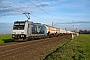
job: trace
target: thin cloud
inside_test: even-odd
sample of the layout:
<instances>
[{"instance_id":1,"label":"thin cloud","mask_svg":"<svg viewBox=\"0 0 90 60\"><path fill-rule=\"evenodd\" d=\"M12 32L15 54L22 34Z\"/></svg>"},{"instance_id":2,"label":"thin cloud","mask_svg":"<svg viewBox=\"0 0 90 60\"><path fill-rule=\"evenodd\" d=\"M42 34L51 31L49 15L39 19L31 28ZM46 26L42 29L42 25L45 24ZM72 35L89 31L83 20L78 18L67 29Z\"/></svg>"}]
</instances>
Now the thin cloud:
<instances>
[{"instance_id":1,"label":"thin cloud","mask_svg":"<svg viewBox=\"0 0 90 60\"><path fill-rule=\"evenodd\" d=\"M18 14L19 15L23 13L24 12L28 12L32 13L37 11L33 10L30 9L34 9L32 8L36 6L30 5L29 4L31 3L27 3L29 5L23 5L24 3L24 0L21 1L22 2L23 2L23 4L19 3L21 4L17 3L20 2L20 1L14 1L10 0L11 1L7 0L1 0L0 3L0 17L4 16L17 15ZM39 7L46 7L51 5L55 3L56 2L42 2L41 0L39 4L38 1L35 5ZM31 0L35 3L36 0L35 1Z\"/></svg>"},{"instance_id":2,"label":"thin cloud","mask_svg":"<svg viewBox=\"0 0 90 60\"><path fill-rule=\"evenodd\" d=\"M0 23L0 27L3 26L12 26L12 23Z\"/></svg>"},{"instance_id":3,"label":"thin cloud","mask_svg":"<svg viewBox=\"0 0 90 60\"><path fill-rule=\"evenodd\" d=\"M68 2L68 0L59 0L59 2L63 3Z\"/></svg>"},{"instance_id":4,"label":"thin cloud","mask_svg":"<svg viewBox=\"0 0 90 60\"><path fill-rule=\"evenodd\" d=\"M45 6L49 6L55 4L57 2L38 2L38 4L35 4L40 7Z\"/></svg>"},{"instance_id":5,"label":"thin cloud","mask_svg":"<svg viewBox=\"0 0 90 60\"><path fill-rule=\"evenodd\" d=\"M77 22L73 22L76 23L90 23L90 21L79 21Z\"/></svg>"},{"instance_id":6,"label":"thin cloud","mask_svg":"<svg viewBox=\"0 0 90 60\"><path fill-rule=\"evenodd\" d=\"M10 2L11 3L7 2L7 3L3 1L4 2L0 1L0 16L6 16L14 14L12 15L16 14L15 15L20 13L27 12L31 12L31 13L35 11L31 10L30 11L31 6L20 6L15 4L14 5L12 1L12 3Z\"/></svg>"},{"instance_id":7,"label":"thin cloud","mask_svg":"<svg viewBox=\"0 0 90 60\"><path fill-rule=\"evenodd\" d=\"M40 7L45 6L43 7L51 5L51 3L47 2L43 2L39 4L35 4Z\"/></svg>"},{"instance_id":8,"label":"thin cloud","mask_svg":"<svg viewBox=\"0 0 90 60\"><path fill-rule=\"evenodd\" d=\"M54 24L74 24L72 23L77 24L89 24L90 22L90 21L77 21L73 22L69 22L61 23L58 22Z\"/></svg>"}]
</instances>

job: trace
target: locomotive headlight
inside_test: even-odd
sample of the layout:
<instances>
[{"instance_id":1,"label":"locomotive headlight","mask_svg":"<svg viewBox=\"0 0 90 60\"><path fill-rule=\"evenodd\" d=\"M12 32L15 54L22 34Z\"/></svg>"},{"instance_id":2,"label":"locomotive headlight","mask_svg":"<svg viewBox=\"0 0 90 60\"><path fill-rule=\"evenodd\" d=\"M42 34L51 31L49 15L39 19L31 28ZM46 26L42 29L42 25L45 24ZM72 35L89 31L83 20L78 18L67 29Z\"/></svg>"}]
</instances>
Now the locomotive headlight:
<instances>
[{"instance_id":1,"label":"locomotive headlight","mask_svg":"<svg viewBox=\"0 0 90 60\"><path fill-rule=\"evenodd\" d=\"M12 37L15 37L15 35L12 35Z\"/></svg>"},{"instance_id":2,"label":"locomotive headlight","mask_svg":"<svg viewBox=\"0 0 90 60\"><path fill-rule=\"evenodd\" d=\"M24 35L21 35L21 37L24 37Z\"/></svg>"}]
</instances>

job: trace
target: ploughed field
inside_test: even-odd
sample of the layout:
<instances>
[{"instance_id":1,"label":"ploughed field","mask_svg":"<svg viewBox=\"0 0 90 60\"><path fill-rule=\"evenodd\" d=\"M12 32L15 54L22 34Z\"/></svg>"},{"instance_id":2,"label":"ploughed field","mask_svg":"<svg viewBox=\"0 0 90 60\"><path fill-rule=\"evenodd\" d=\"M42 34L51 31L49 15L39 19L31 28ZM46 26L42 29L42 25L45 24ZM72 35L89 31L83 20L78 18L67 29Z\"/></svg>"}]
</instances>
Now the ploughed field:
<instances>
[{"instance_id":1,"label":"ploughed field","mask_svg":"<svg viewBox=\"0 0 90 60\"><path fill-rule=\"evenodd\" d=\"M40 57L43 56L47 55L47 52L61 44L62 44L68 41L69 39L70 41L71 35L64 35L62 36L57 37L42 39L38 40L34 40L25 42L14 42L2 44L0 44L0 60L40 60Z\"/></svg>"}]
</instances>

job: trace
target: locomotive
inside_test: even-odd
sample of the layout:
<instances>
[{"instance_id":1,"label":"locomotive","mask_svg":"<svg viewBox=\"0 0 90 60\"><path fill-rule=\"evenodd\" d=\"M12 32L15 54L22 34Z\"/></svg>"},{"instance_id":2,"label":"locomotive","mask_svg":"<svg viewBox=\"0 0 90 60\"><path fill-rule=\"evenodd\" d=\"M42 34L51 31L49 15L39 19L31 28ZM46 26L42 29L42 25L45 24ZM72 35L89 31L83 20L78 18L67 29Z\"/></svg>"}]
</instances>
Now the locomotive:
<instances>
[{"instance_id":1,"label":"locomotive","mask_svg":"<svg viewBox=\"0 0 90 60\"><path fill-rule=\"evenodd\" d=\"M44 26L44 25L39 24L41 23L35 23L27 21L15 21L13 27L12 38L15 40L25 40L29 38L29 37L38 36L45 36L46 35L44 29L45 31Z\"/></svg>"}]
</instances>

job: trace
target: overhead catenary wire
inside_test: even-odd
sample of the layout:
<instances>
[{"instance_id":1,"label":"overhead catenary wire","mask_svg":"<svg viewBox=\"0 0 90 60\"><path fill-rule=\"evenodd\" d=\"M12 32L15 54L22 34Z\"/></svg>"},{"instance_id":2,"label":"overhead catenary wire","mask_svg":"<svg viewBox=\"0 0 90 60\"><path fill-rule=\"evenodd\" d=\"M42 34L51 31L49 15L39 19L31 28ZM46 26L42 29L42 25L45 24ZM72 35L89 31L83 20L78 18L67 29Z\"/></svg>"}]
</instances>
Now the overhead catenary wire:
<instances>
[{"instance_id":1,"label":"overhead catenary wire","mask_svg":"<svg viewBox=\"0 0 90 60\"><path fill-rule=\"evenodd\" d=\"M43 9L39 7L33 3L29 0L28 1L40 9L49 15L54 18L54 16L53 16L49 13L47 12ZM19 11L21 10L20 9L17 9L19 8L11 5L6 4L1 2L3 4L13 8L17 10L18 11ZM24 12L26 11L22 10L20 11L23 11ZM21 6L22 8L24 7L22 6ZM13 3L14 3L14 2L13 1ZM17 5L17 4L16 3L16 5ZM50 11L49 10L49 12L50 12ZM12 12L12 14L13 14L13 13ZM43 20L44 20L44 19L43 18Z\"/></svg>"},{"instance_id":2,"label":"overhead catenary wire","mask_svg":"<svg viewBox=\"0 0 90 60\"><path fill-rule=\"evenodd\" d=\"M52 15L53 15L53 19L54 18L57 20L61 20L59 18L55 17L55 14L54 16L53 13L47 9L48 12ZM46 9L46 7L42 5L41 4L38 0L34 0L36 1L43 7Z\"/></svg>"},{"instance_id":3,"label":"overhead catenary wire","mask_svg":"<svg viewBox=\"0 0 90 60\"><path fill-rule=\"evenodd\" d=\"M31 15L38 18L39 19L45 20L42 18L32 14L31 12L30 15ZM18 5L16 3L12 1L14 5L15 4ZM19 5L17 6L19 6L23 8L23 6ZM25 12L24 10L23 12ZM28 11L28 13L29 13L29 12Z\"/></svg>"},{"instance_id":4,"label":"overhead catenary wire","mask_svg":"<svg viewBox=\"0 0 90 60\"><path fill-rule=\"evenodd\" d=\"M16 7L6 3L0 2L0 4L2 4L6 6L8 6L8 10L9 8L16 9L15 12L17 11L18 12L21 10L17 8L19 7ZM11 12L7 12L11 14L10 15L14 13ZM5 13L4 15L6 15ZM8 13L8 15L9 15L9 14Z\"/></svg>"},{"instance_id":5,"label":"overhead catenary wire","mask_svg":"<svg viewBox=\"0 0 90 60\"><path fill-rule=\"evenodd\" d=\"M47 10L48 12L45 11L45 10L39 7L40 7L29 0L28 0L29 2L59 22L60 19L55 17L48 9ZM45 6L41 5L41 3L37 0L33 0L36 1L43 7L46 9ZM54 24L54 25L57 25L57 24ZM49 13L48 12L49 12Z\"/></svg>"},{"instance_id":6,"label":"overhead catenary wire","mask_svg":"<svg viewBox=\"0 0 90 60\"><path fill-rule=\"evenodd\" d=\"M10 1L14 4L17 5L16 7L12 5L8 5L8 4L2 2L2 4L6 5L7 6L14 8L12 9L16 9L16 11L20 12L18 11L22 12L20 11L24 12L28 10L23 9L25 10L19 9L18 8L18 7L25 8L22 6L17 6L19 5L15 3L16 2ZM37 5L35 5L46 13L50 15L50 16L54 18L54 17L44 10L38 6ZM35 16L36 15L30 14L33 15L35 17L36 17L40 19L45 20L45 19ZM33 4L34 4L34 3L33 2ZM12 12L12 14L13 14L13 13ZM11 14L10 13L10 15L11 15Z\"/></svg>"},{"instance_id":7,"label":"overhead catenary wire","mask_svg":"<svg viewBox=\"0 0 90 60\"><path fill-rule=\"evenodd\" d=\"M10 2L8 4L3 2L0 2L0 4L4 5L8 7L9 10L9 8L16 9L11 12L9 12L7 13L13 14L15 12L13 11L18 12L17 14L21 12L23 12L21 14L25 12L25 13L28 12L26 8L22 6L18 6L18 4L17 4L11 0L9 0ZM31 13L33 11L28 11ZM15 3L15 7L14 5ZM22 7L23 9L21 9ZM4 15L6 15L5 13ZM25 8L26 9L24 9L24 8Z\"/></svg>"},{"instance_id":8,"label":"overhead catenary wire","mask_svg":"<svg viewBox=\"0 0 90 60\"><path fill-rule=\"evenodd\" d=\"M26 0L41 10L47 14L55 19L55 17L49 13L47 12L43 9L36 5L32 2L30 0Z\"/></svg>"}]
</instances>

